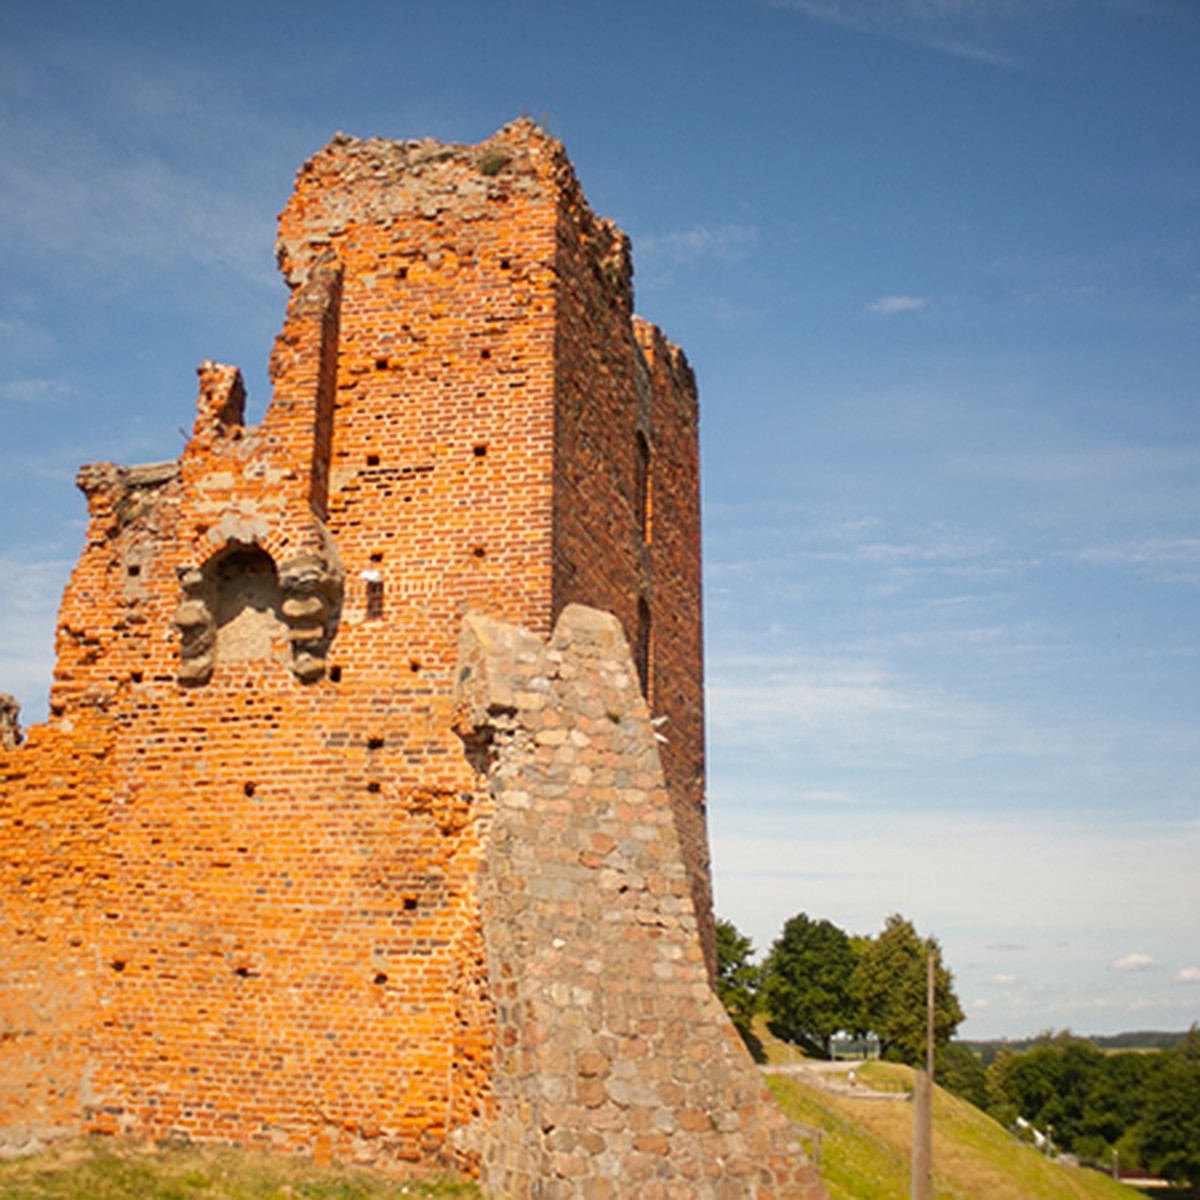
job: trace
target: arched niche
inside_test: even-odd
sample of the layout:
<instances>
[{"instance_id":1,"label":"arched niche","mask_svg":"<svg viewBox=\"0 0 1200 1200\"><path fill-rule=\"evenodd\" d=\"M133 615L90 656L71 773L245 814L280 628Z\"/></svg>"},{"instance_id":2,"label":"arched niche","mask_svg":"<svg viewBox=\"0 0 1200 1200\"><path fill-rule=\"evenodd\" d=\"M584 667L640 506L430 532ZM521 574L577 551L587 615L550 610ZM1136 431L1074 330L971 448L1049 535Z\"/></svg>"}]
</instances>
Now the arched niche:
<instances>
[{"instance_id":1,"label":"arched niche","mask_svg":"<svg viewBox=\"0 0 1200 1200\"><path fill-rule=\"evenodd\" d=\"M215 629L214 659L216 663L271 659L285 662L290 653L289 627L282 614L283 595L274 561L268 553L259 547L238 547L230 550L210 565L207 570Z\"/></svg>"}]
</instances>

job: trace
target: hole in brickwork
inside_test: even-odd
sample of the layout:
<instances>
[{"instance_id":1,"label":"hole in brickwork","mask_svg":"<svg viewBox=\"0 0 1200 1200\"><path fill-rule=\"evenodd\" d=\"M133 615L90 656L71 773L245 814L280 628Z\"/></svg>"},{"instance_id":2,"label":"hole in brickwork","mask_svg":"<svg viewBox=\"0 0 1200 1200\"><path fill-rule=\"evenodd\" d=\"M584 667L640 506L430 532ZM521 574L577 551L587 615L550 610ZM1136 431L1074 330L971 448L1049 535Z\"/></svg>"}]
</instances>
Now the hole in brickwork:
<instances>
[{"instance_id":1,"label":"hole in brickwork","mask_svg":"<svg viewBox=\"0 0 1200 1200\"><path fill-rule=\"evenodd\" d=\"M256 785L252 782L246 782L243 786L243 793L248 798L253 797L256 791Z\"/></svg>"},{"instance_id":2,"label":"hole in brickwork","mask_svg":"<svg viewBox=\"0 0 1200 1200\"><path fill-rule=\"evenodd\" d=\"M127 569L127 574L131 577L136 577L140 575L141 571L140 565L129 565Z\"/></svg>"},{"instance_id":3,"label":"hole in brickwork","mask_svg":"<svg viewBox=\"0 0 1200 1200\"><path fill-rule=\"evenodd\" d=\"M139 684L143 682L143 673L139 671L135 671L131 673L131 681L136 684Z\"/></svg>"},{"instance_id":4,"label":"hole in brickwork","mask_svg":"<svg viewBox=\"0 0 1200 1200\"><path fill-rule=\"evenodd\" d=\"M382 972L377 972L374 976L373 981L375 985L385 985L388 981L388 977L386 973Z\"/></svg>"},{"instance_id":5,"label":"hole in brickwork","mask_svg":"<svg viewBox=\"0 0 1200 1200\"><path fill-rule=\"evenodd\" d=\"M338 683L342 680L342 669L340 665L334 665L329 669L328 676L331 682Z\"/></svg>"},{"instance_id":6,"label":"hole in brickwork","mask_svg":"<svg viewBox=\"0 0 1200 1200\"><path fill-rule=\"evenodd\" d=\"M382 562L384 557L382 552L373 552L370 556L370 561L373 563L378 563Z\"/></svg>"},{"instance_id":7,"label":"hole in brickwork","mask_svg":"<svg viewBox=\"0 0 1200 1200\"><path fill-rule=\"evenodd\" d=\"M475 558L480 559L484 558L486 555L486 549L481 546L477 546L472 550L472 554Z\"/></svg>"},{"instance_id":8,"label":"hole in brickwork","mask_svg":"<svg viewBox=\"0 0 1200 1200\"><path fill-rule=\"evenodd\" d=\"M487 348L483 348L481 352L481 359L490 359L491 355L491 350Z\"/></svg>"},{"instance_id":9,"label":"hole in brickwork","mask_svg":"<svg viewBox=\"0 0 1200 1200\"><path fill-rule=\"evenodd\" d=\"M234 973L238 978L253 978L257 976L257 973L253 971L250 967L242 965L235 968Z\"/></svg>"},{"instance_id":10,"label":"hole in brickwork","mask_svg":"<svg viewBox=\"0 0 1200 1200\"><path fill-rule=\"evenodd\" d=\"M505 270L511 269L511 262L509 258L501 258L500 263L500 269Z\"/></svg>"},{"instance_id":11,"label":"hole in brickwork","mask_svg":"<svg viewBox=\"0 0 1200 1200\"><path fill-rule=\"evenodd\" d=\"M375 620L383 618L384 613L384 586L382 578L371 578L366 581L366 617Z\"/></svg>"},{"instance_id":12,"label":"hole in brickwork","mask_svg":"<svg viewBox=\"0 0 1200 1200\"><path fill-rule=\"evenodd\" d=\"M480 443L473 446L473 453L476 458L482 458L486 456L488 451L488 445Z\"/></svg>"},{"instance_id":13,"label":"hole in brickwork","mask_svg":"<svg viewBox=\"0 0 1200 1200\"><path fill-rule=\"evenodd\" d=\"M415 674L420 672L422 665L420 661L412 658L409 663L410 671Z\"/></svg>"},{"instance_id":14,"label":"hole in brickwork","mask_svg":"<svg viewBox=\"0 0 1200 1200\"><path fill-rule=\"evenodd\" d=\"M639 599L637 607L637 634L634 653L637 670L643 693L647 700L651 700L651 673L653 657L653 637L650 608L644 597Z\"/></svg>"},{"instance_id":15,"label":"hole in brickwork","mask_svg":"<svg viewBox=\"0 0 1200 1200\"><path fill-rule=\"evenodd\" d=\"M381 784L377 781L370 781L367 786L367 792L370 794L379 794L381 790Z\"/></svg>"},{"instance_id":16,"label":"hole in brickwork","mask_svg":"<svg viewBox=\"0 0 1200 1200\"><path fill-rule=\"evenodd\" d=\"M635 481L634 501L636 522L643 543L650 543L651 490L650 451L648 440L640 430L636 436Z\"/></svg>"},{"instance_id":17,"label":"hole in brickwork","mask_svg":"<svg viewBox=\"0 0 1200 1200\"><path fill-rule=\"evenodd\" d=\"M123 972L125 970L127 963L123 960L114 960L110 963L112 971L119 973Z\"/></svg>"},{"instance_id":18,"label":"hole in brickwork","mask_svg":"<svg viewBox=\"0 0 1200 1200\"><path fill-rule=\"evenodd\" d=\"M370 736L367 742L367 750L372 751L382 749L386 740L381 736Z\"/></svg>"},{"instance_id":19,"label":"hole in brickwork","mask_svg":"<svg viewBox=\"0 0 1200 1200\"><path fill-rule=\"evenodd\" d=\"M225 556L216 566L215 574L217 640L216 657L219 662L270 658L274 650L287 644L287 629L280 612L282 597L273 562L268 554L259 548L235 551Z\"/></svg>"},{"instance_id":20,"label":"hole in brickwork","mask_svg":"<svg viewBox=\"0 0 1200 1200\"><path fill-rule=\"evenodd\" d=\"M388 358L376 358L375 363L375 369L380 371L388 369Z\"/></svg>"},{"instance_id":21,"label":"hole in brickwork","mask_svg":"<svg viewBox=\"0 0 1200 1200\"><path fill-rule=\"evenodd\" d=\"M396 278L402 280L408 279L408 271L407 267L400 267L396 273Z\"/></svg>"},{"instance_id":22,"label":"hole in brickwork","mask_svg":"<svg viewBox=\"0 0 1200 1200\"><path fill-rule=\"evenodd\" d=\"M377 454L368 454L366 457L366 465L370 467L378 466L380 463L380 456Z\"/></svg>"},{"instance_id":23,"label":"hole in brickwork","mask_svg":"<svg viewBox=\"0 0 1200 1200\"><path fill-rule=\"evenodd\" d=\"M407 896L403 898L403 907L405 911L416 911L418 904L417 897Z\"/></svg>"}]
</instances>

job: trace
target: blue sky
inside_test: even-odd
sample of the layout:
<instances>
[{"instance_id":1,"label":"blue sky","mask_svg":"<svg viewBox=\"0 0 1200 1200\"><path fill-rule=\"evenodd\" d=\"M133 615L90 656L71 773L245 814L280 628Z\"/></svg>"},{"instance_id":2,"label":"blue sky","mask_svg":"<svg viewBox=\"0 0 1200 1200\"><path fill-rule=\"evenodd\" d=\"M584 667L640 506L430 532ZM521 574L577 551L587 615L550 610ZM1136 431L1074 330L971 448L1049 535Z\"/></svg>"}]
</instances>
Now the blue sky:
<instances>
[{"instance_id":1,"label":"blue sky","mask_svg":"<svg viewBox=\"0 0 1200 1200\"><path fill-rule=\"evenodd\" d=\"M44 715L57 599L80 545L86 509L71 480L82 461L143 462L177 456L193 416L196 364L209 357L243 366L256 420L267 402L265 362L286 296L273 264L273 226L298 166L339 129L358 135L478 141L524 110L565 141L593 206L633 236L638 308L684 347L700 375L704 464L711 827L719 908L765 949L787 916L802 910L871 933L895 910L941 938L968 1015L964 1036L1183 1027L1200 1018L1200 404L1200 7L1191 0L566 0L171 5L0 0L0 605L0 688L18 694L30 720Z\"/></svg>"}]
</instances>

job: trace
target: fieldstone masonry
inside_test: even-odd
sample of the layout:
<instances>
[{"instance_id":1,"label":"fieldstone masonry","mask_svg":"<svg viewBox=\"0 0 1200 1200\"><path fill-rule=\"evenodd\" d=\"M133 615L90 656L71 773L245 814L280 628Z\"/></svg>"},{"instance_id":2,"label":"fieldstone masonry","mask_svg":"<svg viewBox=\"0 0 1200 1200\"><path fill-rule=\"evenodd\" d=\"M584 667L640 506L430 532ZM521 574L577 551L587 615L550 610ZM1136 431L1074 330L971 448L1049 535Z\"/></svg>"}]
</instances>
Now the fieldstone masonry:
<instances>
[{"instance_id":1,"label":"fieldstone masonry","mask_svg":"<svg viewBox=\"0 0 1200 1200\"><path fill-rule=\"evenodd\" d=\"M60 607L49 721L20 733L15 706L0 697L0 1147L29 1147L62 1130L244 1143L363 1163L450 1164L479 1174L493 1196L804 1196L821 1194L707 985L713 945L704 791L698 432L695 380L683 354L634 313L629 239L590 210L562 146L529 121L516 121L479 146L335 138L303 167L280 221L277 254L291 296L271 357L272 399L260 424L245 423L246 392L236 367L202 362L193 434L177 462L82 467L89 517L85 543Z\"/></svg>"},{"instance_id":2,"label":"fieldstone masonry","mask_svg":"<svg viewBox=\"0 0 1200 1200\"><path fill-rule=\"evenodd\" d=\"M598 1200L612 1197L815 1198L825 1193L710 986L690 891L657 749L660 741L619 622L598 610L572 604L562 612L550 641L479 615L465 619L459 658L460 733L478 767L486 772L496 813L481 888L491 993L497 1008L496 1117L483 1146L483 1177L499 1196L545 1200Z\"/></svg>"}]
</instances>

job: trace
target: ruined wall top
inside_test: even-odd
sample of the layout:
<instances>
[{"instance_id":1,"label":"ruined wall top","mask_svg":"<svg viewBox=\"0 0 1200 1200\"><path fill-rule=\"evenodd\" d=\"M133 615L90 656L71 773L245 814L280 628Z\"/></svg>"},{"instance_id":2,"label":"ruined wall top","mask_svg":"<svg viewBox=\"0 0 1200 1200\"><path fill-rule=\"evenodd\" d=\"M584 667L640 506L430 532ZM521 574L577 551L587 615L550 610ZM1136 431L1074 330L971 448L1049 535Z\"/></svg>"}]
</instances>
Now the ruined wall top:
<instances>
[{"instance_id":1,"label":"ruined wall top","mask_svg":"<svg viewBox=\"0 0 1200 1200\"><path fill-rule=\"evenodd\" d=\"M632 253L629 239L613 222L596 216L589 207L563 145L532 120L522 117L502 127L495 135L477 144L445 143L428 138L415 140L359 139L340 132L300 168L291 200L281 216L276 248L277 261L290 287L299 287L318 258L354 223L385 223L397 216L419 215L434 222L443 212L465 221L483 218L491 204L501 203L514 194L561 201L601 253L608 282L621 289L627 309L632 312Z\"/></svg>"}]
</instances>

